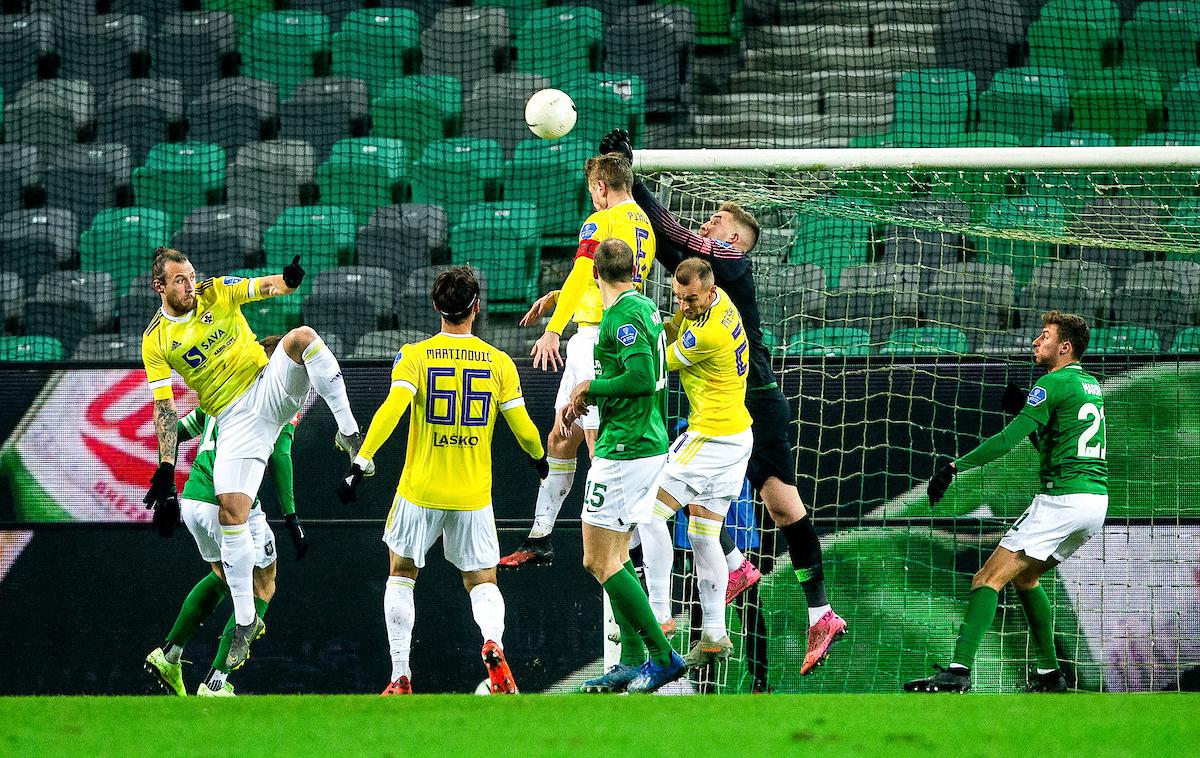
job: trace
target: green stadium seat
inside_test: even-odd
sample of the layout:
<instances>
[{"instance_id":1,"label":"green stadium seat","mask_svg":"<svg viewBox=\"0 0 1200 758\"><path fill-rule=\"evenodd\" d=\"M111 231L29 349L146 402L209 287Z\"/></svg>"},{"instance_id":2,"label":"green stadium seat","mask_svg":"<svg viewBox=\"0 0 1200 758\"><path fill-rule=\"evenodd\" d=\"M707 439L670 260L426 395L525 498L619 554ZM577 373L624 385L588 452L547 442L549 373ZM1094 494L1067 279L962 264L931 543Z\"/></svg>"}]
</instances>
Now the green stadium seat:
<instances>
[{"instance_id":1,"label":"green stadium seat","mask_svg":"<svg viewBox=\"0 0 1200 758\"><path fill-rule=\"evenodd\" d=\"M1075 127L1079 129L1099 131L1112 135L1118 144L1130 144L1139 134L1160 130L1163 118L1162 95L1159 75L1155 69L1124 67L1099 72L1075 89L1071 99Z\"/></svg>"},{"instance_id":2,"label":"green stadium seat","mask_svg":"<svg viewBox=\"0 0 1200 758\"><path fill-rule=\"evenodd\" d=\"M550 3L546 0L475 0L471 4L478 7L493 7L502 8L506 11L510 29L515 32L524 26Z\"/></svg>"},{"instance_id":3,"label":"green stadium seat","mask_svg":"<svg viewBox=\"0 0 1200 758\"><path fill-rule=\"evenodd\" d=\"M1045 133L1064 128L1069 118L1070 100L1070 80L1062 69L1029 67L1007 69L996 73L989 88L979 96L979 130L1012 134L1021 138L1023 144L1034 146Z\"/></svg>"},{"instance_id":4,"label":"green stadium seat","mask_svg":"<svg viewBox=\"0 0 1200 758\"><path fill-rule=\"evenodd\" d=\"M29 335L27 336L0 336L0 361L23 362L48 361L61 361L65 359L65 351L61 342L56 338L39 335Z\"/></svg>"},{"instance_id":5,"label":"green stadium seat","mask_svg":"<svg viewBox=\"0 0 1200 758\"><path fill-rule=\"evenodd\" d=\"M1009 230L1017 231L1024 230L1041 235L1066 237L1068 221L1066 208L1052 197L1016 197L1001 199L990 206L985 218L985 225L998 231ZM981 251L980 259L986 263L1007 265L1011 267L1018 285L1027 284L1035 267L1055 259L1056 243L1009 239L999 235L975 239L976 249Z\"/></svg>"},{"instance_id":6,"label":"green stadium seat","mask_svg":"<svg viewBox=\"0 0 1200 758\"><path fill-rule=\"evenodd\" d=\"M332 74L366 80L371 96L376 96L379 88L392 79L415 73L418 67L420 50L420 20L415 11L407 8L369 8L351 12L343 20L340 29L332 38Z\"/></svg>"},{"instance_id":7,"label":"green stadium seat","mask_svg":"<svg viewBox=\"0 0 1200 758\"><path fill-rule=\"evenodd\" d=\"M359 224L366 224L374 210L380 206L403 202L408 190L410 167L410 158L407 147L402 140L376 137L345 138L334 145L329 159L317 168L316 177L322 204L347 208L355 213Z\"/></svg>"},{"instance_id":8,"label":"green stadium seat","mask_svg":"<svg viewBox=\"0 0 1200 758\"><path fill-rule=\"evenodd\" d=\"M1193 69L1183 74L1167 96L1166 103L1168 122L1172 130L1200 131L1200 69Z\"/></svg>"},{"instance_id":9,"label":"green stadium seat","mask_svg":"<svg viewBox=\"0 0 1200 758\"><path fill-rule=\"evenodd\" d=\"M1160 352L1160 342L1158 334L1153 330L1138 326L1117 325L1108 327L1099 327L1092 329L1088 349L1088 353L1098 355L1131 354L1151 354Z\"/></svg>"},{"instance_id":10,"label":"green stadium seat","mask_svg":"<svg viewBox=\"0 0 1200 758\"><path fill-rule=\"evenodd\" d=\"M505 202L528 202L537 205L543 236L575 238L582 219L586 218L589 209L586 182L582 169L585 162L595 149L593 145L571 136L560 140L550 141L535 138L521 141L515 148L512 160L505 164L503 179Z\"/></svg>"},{"instance_id":11,"label":"green stadium seat","mask_svg":"<svg viewBox=\"0 0 1200 758\"><path fill-rule=\"evenodd\" d=\"M1042 18L1028 27L1029 65L1033 67L1061 69L1065 71L1074 83L1079 83L1115 61L1119 26L1109 27L1089 21L1069 21Z\"/></svg>"},{"instance_id":12,"label":"green stadium seat","mask_svg":"<svg viewBox=\"0 0 1200 758\"><path fill-rule=\"evenodd\" d=\"M243 304L241 310L252 330L260 338L273 335L281 335L301 325L303 295L298 292L290 295ZM230 274L247 278L276 275L280 272L276 267L237 269Z\"/></svg>"},{"instance_id":13,"label":"green stadium seat","mask_svg":"<svg viewBox=\"0 0 1200 758\"><path fill-rule=\"evenodd\" d=\"M148 271L153 252L159 246L170 245L174 224L170 214L163 210L139 207L106 209L97 214L90 228L82 233L80 239L80 269L90 271L102 271L112 274L116 291L125 291L135 277Z\"/></svg>"},{"instance_id":14,"label":"green stadium seat","mask_svg":"<svg viewBox=\"0 0 1200 758\"><path fill-rule=\"evenodd\" d=\"M598 140L614 128L620 127L629 130L634 147L641 147L644 138L646 118L646 90L643 80L638 76L627 73L606 72L587 74L563 83L561 89L571 96L576 105L578 121L571 135L590 143Z\"/></svg>"},{"instance_id":15,"label":"green stadium seat","mask_svg":"<svg viewBox=\"0 0 1200 758\"><path fill-rule=\"evenodd\" d=\"M744 4L735 0L672 0L659 0L661 4L681 5L690 8L695 15L696 25L696 43L702 45L728 45L742 39L744 28Z\"/></svg>"},{"instance_id":16,"label":"green stadium seat","mask_svg":"<svg viewBox=\"0 0 1200 758\"><path fill-rule=\"evenodd\" d=\"M870 148L893 147L901 146L901 140L892 132L886 132L882 133L857 135L849 138L847 146L851 148Z\"/></svg>"},{"instance_id":17,"label":"green stadium seat","mask_svg":"<svg viewBox=\"0 0 1200 758\"><path fill-rule=\"evenodd\" d=\"M286 209L264 233L263 242L266 264L278 271L296 255L302 256L302 264L310 275L339 266L353 263L357 226L355 214L350 210L335 206L304 206Z\"/></svg>"},{"instance_id":18,"label":"green stadium seat","mask_svg":"<svg viewBox=\"0 0 1200 758\"><path fill-rule=\"evenodd\" d=\"M1133 18L1137 20L1164 22L1168 21L1181 20L1200 25L1200 6L1189 0L1144 0L1135 7Z\"/></svg>"},{"instance_id":19,"label":"green stadium seat","mask_svg":"<svg viewBox=\"0 0 1200 758\"><path fill-rule=\"evenodd\" d=\"M1191 245L1195 244L1197 229L1200 229L1200 198L1191 197L1179 201L1171 205L1169 209L1167 219L1164 224L1164 231L1169 238ZM1168 260L1183 260L1200 261L1200 253L1177 252L1165 254Z\"/></svg>"},{"instance_id":20,"label":"green stadium seat","mask_svg":"<svg viewBox=\"0 0 1200 758\"><path fill-rule=\"evenodd\" d=\"M441 75L417 75L389 81L378 87L370 106L373 136L403 139L417 154L431 142L458 134L461 128L463 95L461 83L453 77Z\"/></svg>"},{"instance_id":21,"label":"green stadium seat","mask_svg":"<svg viewBox=\"0 0 1200 758\"><path fill-rule=\"evenodd\" d=\"M533 298L537 296L536 288L540 261L539 223L537 207L531 203L482 203L469 206L464 210L458 223L450 228L451 259L454 264L468 264L483 271L488 283L488 310L495 313L524 312Z\"/></svg>"},{"instance_id":22,"label":"green stadium seat","mask_svg":"<svg viewBox=\"0 0 1200 758\"><path fill-rule=\"evenodd\" d=\"M204 8L211 11L220 11L229 13L235 17L239 25L242 34L249 32L258 16L268 11L274 10L275 4L274 0L204 0Z\"/></svg>"},{"instance_id":23,"label":"green stadium seat","mask_svg":"<svg viewBox=\"0 0 1200 758\"><path fill-rule=\"evenodd\" d=\"M566 6L536 10L531 14L528 21L520 28L515 41L517 71L546 76L557 85L588 74L600 61L603 36L603 21L600 9L578 6Z\"/></svg>"},{"instance_id":24,"label":"green stadium seat","mask_svg":"<svg viewBox=\"0 0 1200 758\"><path fill-rule=\"evenodd\" d=\"M869 356L871 338L870 333L865 330L847 327L824 327L826 328L806 329L796 334L782 349L783 354L791 356L817 356L830 357Z\"/></svg>"},{"instance_id":25,"label":"green stadium seat","mask_svg":"<svg viewBox=\"0 0 1200 758\"><path fill-rule=\"evenodd\" d=\"M139 206L161 209L180 219L196 208L219 202L226 183L226 152L218 145L201 142L181 142L177 143L159 143L150 150L144 166L135 168L132 177L135 200Z\"/></svg>"},{"instance_id":26,"label":"green stadium seat","mask_svg":"<svg viewBox=\"0 0 1200 758\"><path fill-rule=\"evenodd\" d=\"M1082 130L1070 130L1045 133L1037 143L1038 146L1059 147L1100 147L1115 146L1116 142L1111 135L1102 132Z\"/></svg>"},{"instance_id":27,"label":"green stadium seat","mask_svg":"<svg viewBox=\"0 0 1200 758\"><path fill-rule=\"evenodd\" d=\"M1173 353L1200 353L1200 327L1188 327L1177 332L1174 337L1170 351Z\"/></svg>"},{"instance_id":28,"label":"green stadium seat","mask_svg":"<svg viewBox=\"0 0 1200 758\"><path fill-rule=\"evenodd\" d=\"M1111 184L1111 172L1099 170L1065 172L1053 171L1025 173L1023 178L1024 190L1031 197L1052 199L1062 204L1071 218L1078 215L1089 197L1094 195L1096 186L1106 186ZM1114 146L1116 142L1111 135L1096 131L1074 130L1047 133L1039 142L1037 146L1061 147Z\"/></svg>"},{"instance_id":29,"label":"green stadium seat","mask_svg":"<svg viewBox=\"0 0 1200 758\"><path fill-rule=\"evenodd\" d=\"M967 131L975 116L976 82L973 73L955 69L931 68L905 72L901 75L896 87L895 112L892 130L906 140L915 140L918 146L942 146L954 137Z\"/></svg>"},{"instance_id":30,"label":"green stadium seat","mask_svg":"<svg viewBox=\"0 0 1200 758\"><path fill-rule=\"evenodd\" d=\"M992 131L976 131L952 136L945 144L949 147L1019 147L1025 144L1020 136L1008 133Z\"/></svg>"},{"instance_id":31,"label":"green stadium seat","mask_svg":"<svg viewBox=\"0 0 1200 758\"><path fill-rule=\"evenodd\" d=\"M289 98L298 83L315 75L318 65L329 50L331 41L331 22L324 14L305 11L272 11L263 13L255 19L250 33L243 37L241 47L243 75L272 82L278 85L280 100Z\"/></svg>"},{"instance_id":32,"label":"green stadium seat","mask_svg":"<svg viewBox=\"0 0 1200 758\"><path fill-rule=\"evenodd\" d=\"M906 327L893 330L886 343L880 350L881 354L894 356L937 354L964 354L970 351L967 335L960 329L949 327Z\"/></svg>"},{"instance_id":33,"label":"green stadium seat","mask_svg":"<svg viewBox=\"0 0 1200 758\"><path fill-rule=\"evenodd\" d=\"M429 143L413 168L413 202L440 205L446 208L451 225L457 223L463 209L469 205L494 199L498 194L499 181L503 167L503 152L500 144L490 140L463 137L436 141Z\"/></svg>"},{"instance_id":34,"label":"green stadium seat","mask_svg":"<svg viewBox=\"0 0 1200 758\"><path fill-rule=\"evenodd\" d=\"M1142 19L1136 18L1125 25L1122 32L1123 53L1122 65L1153 67L1161 74L1163 85L1168 89L1188 70L1197 66L1197 47L1200 42L1200 19L1189 19L1181 17L1176 19Z\"/></svg>"},{"instance_id":35,"label":"green stadium seat","mask_svg":"<svg viewBox=\"0 0 1200 758\"><path fill-rule=\"evenodd\" d=\"M788 254L788 264L814 264L826 271L826 284L829 289L836 288L840 271L847 266L866 263L871 242L872 222L860 219L840 217L832 214L857 212L865 215L871 212L872 206L863 200L833 196L815 198L806 202L793 221L795 236ZM819 208L829 208L828 212L819 214Z\"/></svg>"},{"instance_id":36,"label":"green stadium seat","mask_svg":"<svg viewBox=\"0 0 1200 758\"><path fill-rule=\"evenodd\" d=\"M1121 11L1119 6L1111 0L1049 0L1041 9L1039 18L1043 20L1050 19L1072 22L1087 22L1098 26L1115 35L1121 24Z\"/></svg>"}]
</instances>

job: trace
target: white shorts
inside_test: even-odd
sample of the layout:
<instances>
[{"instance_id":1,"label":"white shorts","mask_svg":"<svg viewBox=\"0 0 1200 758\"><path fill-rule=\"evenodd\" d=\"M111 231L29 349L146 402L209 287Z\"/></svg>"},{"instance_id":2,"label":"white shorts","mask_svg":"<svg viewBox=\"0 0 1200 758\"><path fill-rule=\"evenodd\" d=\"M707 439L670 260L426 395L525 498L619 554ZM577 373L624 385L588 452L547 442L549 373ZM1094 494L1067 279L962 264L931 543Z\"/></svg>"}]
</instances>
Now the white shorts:
<instances>
[{"instance_id":1,"label":"white shorts","mask_svg":"<svg viewBox=\"0 0 1200 758\"><path fill-rule=\"evenodd\" d=\"M181 502L181 513L184 524L193 537L203 560L210 563L221 563L221 525L218 517L219 507L215 504L184 498ZM267 568L276 561L276 550L274 537L261 507L256 503L249 513L248 523L255 550L255 567L262 569Z\"/></svg>"},{"instance_id":2,"label":"white shorts","mask_svg":"<svg viewBox=\"0 0 1200 758\"><path fill-rule=\"evenodd\" d=\"M598 339L599 328L595 326L579 326L576 333L567 341L564 368L555 403L555 410L559 411L569 405L572 391L582 382L595 379L594 349ZM595 405L590 405L586 414L574 422L586 430L596 430L599 426L599 414Z\"/></svg>"},{"instance_id":3,"label":"white shorts","mask_svg":"<svg viewBox=\"0 0 1200 758\"><path fill-rule=\"evenodd\" d=\"M440 536L443 540L444 556L463 573L497 567L500 556L493 506L489 505L482 509L466 511L433 509L417 505L397 495L386 520L383 541L393 553L412 560L418 568L424 567L426 554Z\"/></svg>"},{"instance_id":4,"label":"white shorts","mask_svg":"<svg viewBox=\"0 0 1200 758\"><path fill-rule=\"evenodd\" d=\"M585 523L617 532L628 532L637 524L649 521L657 493L657 481L668 456L664 455L628 460L615 460L596 457L591 463L584 492L584 506L581 517Z\"/></svg>"},{"instance_id":5,"label":"white shorts","mask_svg":"<svg viewBox=\"0 0 1200 758\"><path fill-rule=\"evenodd\" d=\"M753 433L749 429L739 434L714 437L688 432L680 436L671 447L658 486L669 494L682 506L696 504L723 516L727 514L731 501L741 493L749 460L753 447Z\"/></svg>"},{"instance_id":6,"label":"white shorts","mask_svg":"<svg viewBox=\"0 0 1200 758\"><path fill-rule=\"evenodd\" d=\"M1014 552L1022 551L1028 556L1043 561L1052 557L1061 563L1103 527L1108 505L1108 495L1090 494L1048 495L1039 494L1001 539L1000 546Z\"/></svg>"},{"instance_id":7,"label":"white shorts","mask_svg":"<svg viewBox=\"0 0 1200 758\"><path fill-rule=\"evenodd\" d=\"M252 384L242 395L217 415L218 433L214 458L214 489L217 494L240 492L256 500L266 463L275 445L281 429L303 406L310 387L307 370L290 359L282 348L278 348Z\"/></svg>"}]
</instances>

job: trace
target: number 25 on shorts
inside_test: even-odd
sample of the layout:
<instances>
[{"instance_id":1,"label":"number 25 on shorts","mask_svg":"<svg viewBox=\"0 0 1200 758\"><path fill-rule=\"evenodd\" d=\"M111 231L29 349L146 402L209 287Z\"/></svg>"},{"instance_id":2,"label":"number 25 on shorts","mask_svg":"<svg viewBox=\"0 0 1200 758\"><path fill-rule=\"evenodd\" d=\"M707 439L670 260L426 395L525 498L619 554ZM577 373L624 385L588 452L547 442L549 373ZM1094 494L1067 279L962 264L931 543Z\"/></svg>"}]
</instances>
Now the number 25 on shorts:
<instances>
[{"instance_id":1,"label":"number 25 on shorts","mask_svg":"<svg viewBox=\"0 0 1200 758\"><path fill-rule=\"evenodd\" d=\"M605 483L595 482L588 482L588 489L585 493L585 503L586 507L589 512L596 512L603 506L605 497L606 487Z\"/></svg>"}]
</instances>

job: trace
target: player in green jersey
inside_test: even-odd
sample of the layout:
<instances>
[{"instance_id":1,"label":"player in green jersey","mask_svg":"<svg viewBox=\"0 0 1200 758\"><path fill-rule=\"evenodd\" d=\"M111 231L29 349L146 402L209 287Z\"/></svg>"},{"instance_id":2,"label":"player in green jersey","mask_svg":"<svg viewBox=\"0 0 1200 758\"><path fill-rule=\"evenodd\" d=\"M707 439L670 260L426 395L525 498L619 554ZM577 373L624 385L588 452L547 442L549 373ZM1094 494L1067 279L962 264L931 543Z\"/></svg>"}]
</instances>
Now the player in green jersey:
<instances>
[{"instance_id":1,"label":"player in green jersey","mask_svg":"<svg viewBox=\"0 0 1200 758\"><path fill-rule=\"evenodd\" d=\"M563 417L567 427L594 403L600 415L594 455L584 492L583 528L584 566L605 589L621 632L622 659L605 674L582 685L585 692L652 692L683 675L686 665L664 636L629 559L630 531L651 516L658 475L664 466L668 447L665 394L667 385L666 336L655 303L636 291L632 278L636 256L628 243L613 237L598 244L593 257L604 310L594 351L595 379L581 382L573 391Z\"/></svg>"},{"instance_id":2,"label":"player in green jersey","mask_svg":"<svg viewBox=\"0 0 1200 758\"><path fill-rule=\"evenodd\" d=\"M934 506L946 492L956 473L994 461L1031 434L1039 451L1042 491L1001 540L998 547L974 576L968 606L956 642L951 665L932 677L908 682L904 689L915 692L966 692L970 687L970 668L983 637L994 619L1000 590L1011 581L1017 591L1030 628L1037 666L1026 690L1033 692L1061 692L1067 689L1054 646L1052 606L1038 579L1072 554L1102 527L1108 506L1104 403L1099 383L1078 363L1087 346L1091 332L1081 317L1052 310L1042 315L1043 329L1033 344L1034 361L1049 371L1034 386L1017 416L998 434L986 440L969 453L941 468L929 482L928 496Z\"/></svg>"}]
</instances>

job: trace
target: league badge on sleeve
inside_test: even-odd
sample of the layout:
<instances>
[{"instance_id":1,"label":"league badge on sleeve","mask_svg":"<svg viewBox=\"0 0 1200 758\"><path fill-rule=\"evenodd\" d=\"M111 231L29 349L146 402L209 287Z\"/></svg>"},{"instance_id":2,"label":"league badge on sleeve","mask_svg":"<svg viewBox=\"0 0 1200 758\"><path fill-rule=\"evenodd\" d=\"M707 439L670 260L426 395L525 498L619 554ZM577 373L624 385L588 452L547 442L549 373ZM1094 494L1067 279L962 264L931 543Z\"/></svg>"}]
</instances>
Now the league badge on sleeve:
<instances>
[{"instance_id":1,"label":"league badge on sleeve","mask_svg":"<svg viewBox=\"0 0 1200 758\"><path fill-rule=\"evenodd\" d=\"M618 328L616 334L618 340L625 346L631 346L636 340L638 333L636 328L631 324L625 324Z\"/></svg>"},{"instance_id":2,"label":"league badge on sleeve","mask_svg":"<svg viewBox=\"0 0 1200 758\"><path fill-rule=\"evenodd\" d=\"M692 331L688 328L679 339L684 348L691 349L695 347L697 342L696 338Z\"/></svg>"},{"instance_id":3,"label":"league badge on sleeve","mask_svg":"<svg viewBox=\"0 0 1200 758\"><path fill-rule=\"evenodd\" d=\"M1045 389L1035 385L1030 392L1027 401L1028 405L1035 407L1039 405L1046 400L1047 396Z\"/></svg>"},{"instance_id":4,"label":"league badge on sleeve","mask_svg":"<svg viewBox=\"0 0 1200 758\"><path fill-rule=\"evenodd\" d=\"M588 222L581 227L579 236L581 241L593 239L598 230L598 225L593 222Z\"/></svg>"}]
</instances>

